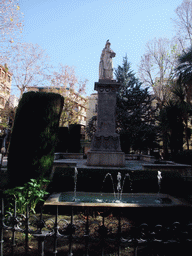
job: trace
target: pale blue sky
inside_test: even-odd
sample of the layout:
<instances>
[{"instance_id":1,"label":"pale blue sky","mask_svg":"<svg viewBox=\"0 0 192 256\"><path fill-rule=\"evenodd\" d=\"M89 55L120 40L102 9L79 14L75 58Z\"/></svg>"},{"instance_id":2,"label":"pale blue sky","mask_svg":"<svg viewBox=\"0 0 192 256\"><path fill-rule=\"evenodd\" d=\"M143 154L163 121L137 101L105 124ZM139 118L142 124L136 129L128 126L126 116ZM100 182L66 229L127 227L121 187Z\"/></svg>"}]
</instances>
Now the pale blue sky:
<instances>
[{"instance_id":1,"label":"pale blue sky","mask_svg":"<svg viewBox=\"0 0 192 256\"><path fill-rule=\"evenodd\" d=\"M175 10L182 2L182 0L86 0L20 0L20 4L21 10L24 14L24 20L23 41L39 44L45 50L51 59L51 63L56 67L59 63L76 66L76 72L79 78L87 78L89 81L87 85L87 95L90 95L94 90L94 82L98 81L98 73L100 56L101 52L105 45L107 39L110 40L112 50L116 52L116 56L113 60L114 68L122 64L123 57L127 54L129 60L132 64L132 68L136 74L141 57L145 51L145 46L147 42L155 37L166 37L171 38L174 34L174 27L171 18L175 17Z\"/></svg>"}]
</instances>

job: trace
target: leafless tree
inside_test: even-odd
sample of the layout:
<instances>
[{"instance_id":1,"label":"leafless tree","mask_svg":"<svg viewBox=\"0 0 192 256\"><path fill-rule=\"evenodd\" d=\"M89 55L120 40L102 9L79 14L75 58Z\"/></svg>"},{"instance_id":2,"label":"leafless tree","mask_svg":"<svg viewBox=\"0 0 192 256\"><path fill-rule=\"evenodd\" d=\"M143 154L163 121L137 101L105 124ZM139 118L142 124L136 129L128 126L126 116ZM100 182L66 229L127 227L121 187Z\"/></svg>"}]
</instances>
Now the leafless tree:
<instances>
[{"instance_id":1,"label":"leafless tree","mask_svg":"<svg viewBox=\"0 0 192 256\"><path fill-rule=\"evenodd\" d=\"M177 33L177 37L180 41L181 45L183 46L183 50L185 50L186 45L188 46L192 46L192 1L190 0L183 0L183 2L175 9L176 17L173 21L175 25L175 28Z\"/></svg>"},{"instance_id":2,"label":"leafless tree","mask_svg":"<svg viewBox=\"0 0 192 256\"><path fill-rule=\"evenodd\" d=\"M13 74L13 77L12 86L15 86L20 92L20 97L25 92L26 88L30 86L34 86L43 85L47 80L48 79L51 66L49 64L49 58L45 51L40 46L36 44L35 45L30 43L19 43L12 47L13 52L12 57L10 60L10 62L9 66Z\"/></svg>"},{"instance_id":3,"label":"leafless tree","mask_svg":"<svg viewBox=\"0 0 192 256\"><path fill-rule=\"evenodd\" d=\"M181 50L176 41L165 38L158 38L160 39L155 38L147 43L146 48L146 52L141 58L139 69L139 76L142 82L153 90L154 95L160 106L163 106L171 96L171 92L170 88L173 81L173 75L174 69L177 64L177 59L179 54Z\"/></svg>"},{"instance_id":4,"label":"leafless tree","mask_svg":"<svg viewBox=\"0 0 192 256\"><path fill-rule=\"evenodd\" d=\"M60 64L58 70L54 72L53 73L51 77L51 82L50 91L57 92L61 94L64 98L64 105L60 120L60 126L67 126L71 124L79 123L79 119L81 115L85 110L86 102L87 101L84 97L80 96L85 93L85 88L87 83L87 79L81 80L77 77L74 67ZM56 88L57 90L54 89Z\"/></svg>"}]
</instances>

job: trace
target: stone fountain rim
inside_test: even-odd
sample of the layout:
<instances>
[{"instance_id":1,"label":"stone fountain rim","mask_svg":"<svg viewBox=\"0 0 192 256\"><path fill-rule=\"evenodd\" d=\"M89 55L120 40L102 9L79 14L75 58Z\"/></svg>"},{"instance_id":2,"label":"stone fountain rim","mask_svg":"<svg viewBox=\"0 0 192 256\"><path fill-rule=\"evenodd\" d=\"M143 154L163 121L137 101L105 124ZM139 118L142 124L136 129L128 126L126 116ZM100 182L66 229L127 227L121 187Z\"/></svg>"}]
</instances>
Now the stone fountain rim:
<instances>
[{"instance_id":1,"label":"stone fountain rim","mask_svg":"<svg viewBox=\"0 0 192 256\"><path fill-rule=\"evenodd\" d=\"M72 194L75 192L71 191L67 191L67 192L54 193L50 195L50 197L45 201L44 206L53 206L55 205L69 207L89 207L93 208L98 207L104 208L106 207L113 208L130 208L128 207L135 208L139 208L137 207L146 208L151 208L149 207L155 208L170 207L168 208L181 206L184 207L192 207L191 205L178 199L167 194L155 193L123 193L123 195L131 196L133 197L137 196L141 196L145 197L145 196L149 197L150 196L154 197L154 196L162 198L168 198L172 200L173 204L159 204L161 205L155 204L145 204L125 203L120 203L122 202L114 203L95 203L67 202L59 202L59 198L62 193L68 194ZM95 192L90 192L78 191L77 194L79 193L83 194L82 193L86 194L89 193L92 195L96 195L101 194L101 193ZM113 193L102 193L108 195L113 195Z\"/></svg>"}]
</instances>

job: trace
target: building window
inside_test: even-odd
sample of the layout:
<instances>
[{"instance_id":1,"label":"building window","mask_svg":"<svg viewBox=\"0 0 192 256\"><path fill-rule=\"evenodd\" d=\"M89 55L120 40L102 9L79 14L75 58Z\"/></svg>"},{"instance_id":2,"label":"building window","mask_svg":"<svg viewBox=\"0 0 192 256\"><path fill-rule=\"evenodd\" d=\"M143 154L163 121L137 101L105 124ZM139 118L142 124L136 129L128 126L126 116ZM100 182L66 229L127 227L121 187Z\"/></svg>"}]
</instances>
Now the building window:
<instances>
[{"instance_id":1,"label":"building window","mask_svg":"<svg viewBox=\"0 0 192 256\"><path fill-rule=\"evenodd\" d=\"M10 81L11 83L11 76L9 74L7 79L9 83Z\"/></svg>"},{"instance_id":2,"label":"building window","mask_svg":"<svg viewBox=\"0 0 192 256\"><path fill-rule=\"evenodd\" d=\"M4 98L0 97L0 105L3 105L4 107Z\"/></svg>"},{"instance_id":3,"label":"building window","mask_svg":"<svg viewBox=\"0 0 192 256\"><path fill-rule=\"evenodd\" d=\"M0 84L0 90L1 92L4 91L5 87L4 88L4 84Z\"/></svg>"},{"instance_id":4,"label":"building window","mask_svg":"<svg viewBox=\"0 0 192 256\"><path fill-rule=\"evenodd\" d=\"M1 74L2 78L5 78L5 72L3 70Z\"/></svg>"},{"instance_id":5,"label":"building window","mask_svg":"<svg viewBox=\"0 0 192 256\"><path fill-rule=\"evenodd\" d=\"M10 94L10 88L7 88L6 86L6 93L9 94Z\"/></svg>"}]
</instances>

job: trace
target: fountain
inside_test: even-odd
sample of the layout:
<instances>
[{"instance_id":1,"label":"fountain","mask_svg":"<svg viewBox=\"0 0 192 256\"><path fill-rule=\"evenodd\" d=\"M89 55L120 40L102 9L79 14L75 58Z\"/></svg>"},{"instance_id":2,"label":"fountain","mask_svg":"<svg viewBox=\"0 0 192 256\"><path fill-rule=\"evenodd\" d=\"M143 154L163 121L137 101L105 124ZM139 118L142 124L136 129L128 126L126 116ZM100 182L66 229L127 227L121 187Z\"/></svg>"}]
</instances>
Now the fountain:
<instances>
[{"instance_id":1,"label":"fountain","mask_svg":"<svg viewBox=\"0 0 192 256\"><path fill-rule=\"evenodd\" d=\"M116 93L120 85L113 78L112 58L116 54L111 50L109 41L107 41L105 47L102 51L99 68L99 82L95 82L95 88L98 92L98 106L97 129L92 141L91 148L87 155L87 165L77 169L77 164L73 161L63 162L60 160L55 162L54 168L63 166L72 167L71 170L75 167L75 173L70 175L72 176L74 181L74 187L73 191L67 190L71 181L69 176L68 178L63 185L63 190L51 195L49 199L45 203L45 205L60 205L65 206L85 208L87 207L96 209L97 207L106 208L116 208L121 209L130 208L136 208L140 209L152 207L157 208L167 208L184 205L181 201L166 194L161 194L161 187L162 173L158 170L157 174L158 184L158 193L132 193L132 187L131 189L131 193L124 192L126 179L129 179L129 185L132 183L129 172L130 170L125 167L125 154L121 151L119 135L115 131L115 119ZM98 190L99 184L97 183L100 178L103 182L103 186L108 176L111 180L113 185L113 191L106 193L99 193ZM116 193L115 191L112 173L116 172L117 180ZM80 183L82 190L77 190L79 182ZM150 175L156 175L156 171L152 171ZM124 177L122 180L122 174L124 171ZM54 170L51 175L54 176ZM84 175L85 178L80 177ZM90 181L92 177L92 184Z\"/></svg>"},{"instance_id":2,"label":"fountain","mask_svg":"<svg viewBox=\"0 0 192 256\"><path fill-rule=\"evenodd\" d=\"M160 171L157 172L158 186L158 193L132 193L132 187L130 181L130 187L131 193L123 193L124 185L127 178L131 181L129 173L125 173L122 183L122 176L121 172L117 172L117 177L116 192L115 189L115 184L111 173L107 173L104 178L102 182L102 187L100 192L93 192L77 191L77 180L79 172L75 166L74 171L74 177L73 175L74 182L74 191L68 191L51 195L49 199L46 201L45 205L57 204L67 206L79 206L96 207L100 206L105 207L147 207L152 206L154 207L159 206L163 206L184 205L179 200L170 196L166 194L160 194L162 176ZM113 191L106 193L103 192L103 190L106 180L109 176L112 184ZM83 185L86 186L86 184Z\"/></svg>"},{"instance_id":3,"label":"fountain","mask_svg":"<svg viewBox=\"0 0 192 256\"><path fill-rule=\"evenodd\" d=\"M85 226L86 228L84 236L87 255L89 246L93 241L90 235L90 220L89 216L97 216L102 217L102 224L98 229L101 240L101 255L104 255L104 247L109 231L104 219L112 214L113 217L118 216L118 224L117 233L114 233L115 240L111 240L109 235L110 243L118 243L118 256L121 245L127 241L131 241L130 237L125 241L123 235L121 221L122 217L128 219L128 225L145 222L149 221L150 224L157 221L163 223L175 220L177 221L191 219L192 210L191 206L176 198L167 194L162 194L165 190L161 183L163 175L164 186L166 182L166 173L161 169L146 171L142 169L138 170L128 168L125 165L125 155L121 150L119 136L115 132L115 115L116 91L120 85L113 80L112 76L111 59L114 55L111 51L108 40L102 54L100 64L100 71L99 82L95 84L95 88L98 92L98 116L97 131L93 139L90 152L88 152L87 165L81 165L82 161L71 159L65 160L63 159L55 161L52 173L54 188L53 192L43 205L49 208L56 208L55 233L55 242L56 244L58 235L57 222L58 208L62 208L65 214L70 212L71 216L71 223L67 226L69 241L69 255L72 256L72 245L75 238L75 228L73 220L74 213L81 213L86 217ZM152 233L149 233L150 238L150 242L155 238L156 245L161 240L157 240ZM112 187L107 183L108 179L112 182ZM105 51L110 57L106 60ZM134 237L133 244L137 241ZM106 67L107 61L110 65ZM112 224L115 230L114 221ZM128 185L125 181L129 181ZM141 186L141 179L143 183ZM168 185L170 188L170 181ZM173 188L173 181L171 184ZM97 231L94 226L94 230Z\"/></svg>"}]
</instances>

